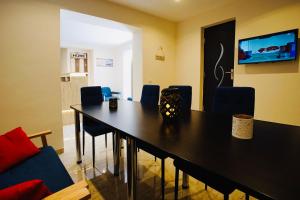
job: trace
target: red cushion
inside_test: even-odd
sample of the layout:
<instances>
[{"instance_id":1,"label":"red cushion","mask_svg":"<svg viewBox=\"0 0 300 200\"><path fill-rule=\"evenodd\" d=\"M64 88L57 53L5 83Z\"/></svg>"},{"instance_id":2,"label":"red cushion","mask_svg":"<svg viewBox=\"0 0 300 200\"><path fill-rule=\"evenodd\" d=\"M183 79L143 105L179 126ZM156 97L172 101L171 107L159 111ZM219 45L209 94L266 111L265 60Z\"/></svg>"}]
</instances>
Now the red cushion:
<instances>
[{"instance_id":1,"label":"red cushion","mask_svg":"<svg viewBox=\"0 0 300 200\"><path fill-rule=\"evenodd\" d=\"M39 180L35 179L37 180L32 180L28 181L0 190L0 199L7 200L19 200L23 199L34 200L39 200L44 198L51 194L51 193L48 188L44 185L42 180Z\"/></svg>"},{"instance_id":2,"label":"red cushion","mask_svg":"<svg viewBox=\"0 0 300 200\"><path fill-rule=\"evenodd\" d=\"M10 131L5 134L0 136L0 173L11 167L16 164L36 154L40 151L30 140L22 129L20 127Z\"/></svg>"}]
</instances>

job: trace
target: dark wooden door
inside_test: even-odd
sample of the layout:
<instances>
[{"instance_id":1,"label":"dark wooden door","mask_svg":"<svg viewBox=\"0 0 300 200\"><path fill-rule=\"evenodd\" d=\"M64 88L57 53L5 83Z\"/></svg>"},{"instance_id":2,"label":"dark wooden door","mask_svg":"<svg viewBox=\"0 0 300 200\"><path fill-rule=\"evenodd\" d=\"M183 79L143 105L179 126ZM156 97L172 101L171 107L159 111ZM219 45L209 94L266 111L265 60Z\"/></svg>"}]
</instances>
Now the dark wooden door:
<instances>
[{"instance_id":1,"label":"dark wooden door","mask_svg":"<svg viewBox=\"0 0 300 200\"><path fill-rule=\"evenodd\" d=\"M204 76L203 97L203 101L204 111L208 112L212 111L212 105L216 87L229 86L233 86L233 78L234 56L235 30L235 21L231 21L225 23L210 27L204 30L204 37L205 41L204 46Z\"/></svg>"}]
</instances>

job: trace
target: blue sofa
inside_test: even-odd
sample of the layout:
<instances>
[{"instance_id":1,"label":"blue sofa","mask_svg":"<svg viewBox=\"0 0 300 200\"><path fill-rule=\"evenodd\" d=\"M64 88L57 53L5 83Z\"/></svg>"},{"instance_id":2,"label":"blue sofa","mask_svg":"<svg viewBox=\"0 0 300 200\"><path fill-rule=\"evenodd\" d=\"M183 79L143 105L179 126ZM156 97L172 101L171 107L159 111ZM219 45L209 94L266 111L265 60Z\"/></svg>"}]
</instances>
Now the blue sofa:
<instances>
[{"instance_id":1,"label":"blue sofa","mask_svg":"<svg viewBox=\"0 0 300 200\"><path fill-rule=\"evenodd\" d=\"M73 184L73 182L71 178L58 156L55 150L51 146L47 146L47 143L44 135L52 133L50 131L46 132L43 132L43 135L40 133L28 138L40 137L38 136L44 137L43 146L40 152L34 156L26 160L4 172L0 174L0 190L5 188L16 184L34 179L41 179L44 183L53 193L63 189Z\"/></svg>"},{"instance_id":2,"label":"blue sofa","mask_svg":"<svg viewBox=\"0 0 300 200\"><path fill-rule=\"evenodd\" d=\"M36 155L11 168L3 173L0 174L0 190L5 188L16 184L34 179L39 179L43 180L45 185L49 188L51 192L56 192L69 186L73 184L72 180L59 158L55 150L51 146L41 148L40 152Z\"/></svg>"}]
</instances>

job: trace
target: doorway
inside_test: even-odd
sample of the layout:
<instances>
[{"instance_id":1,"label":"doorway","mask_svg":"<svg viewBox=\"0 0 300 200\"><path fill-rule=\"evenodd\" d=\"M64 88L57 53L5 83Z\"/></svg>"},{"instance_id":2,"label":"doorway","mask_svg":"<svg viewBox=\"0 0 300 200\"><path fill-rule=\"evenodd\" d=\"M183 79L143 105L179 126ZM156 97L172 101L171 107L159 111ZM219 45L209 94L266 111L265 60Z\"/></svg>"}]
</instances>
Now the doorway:
<instances>
[{"instance_id":1,"label":"doorway","mask_svg":"<svg viewBox=\"0 0 300 200\"><path fill-rule=\"evenodd\" d=\"M228 22L208 27L204 29L204 70L203 93L203 107L204 111L211 112L216 88L221 87L228 87L233 86L234 53L235 35L235 20Z\"/></svg>"},{"instance_id":2,"label":"doorway","mask_svg":"<svg viewBox=\"0 0 300 200\"><path fill-rule=\"evenodd\" d=\"M75 138L74 131L75 127L74 122L74 111L69 107L72 105L81 104L81 99L80 88L88 86L95 86L108 87L111 91L112 95L120 99L128 99L139 100L143 85L143 78L142 39L142 31L140 28L114 21L98 17L63 9L60 9L60 41L61 73L60 77L61 81L62 113L64 148L65 152L71 151L74 144ZM106 151L105 144L105 135L96 138L96 152ZM86 133L86 147L91 146L92 138ZM92 148L86 148L86 157L92 156L91 152ZM108 137L108 150L111 150L111 137ZM109 97L103 99L108 101ZM91 166L91 162L86 165Z\"/></svg>"},{"instance_id":3,"label":"doorway","mask_svg":"<svg viewBox=\"0 0 300 200\"><path fill-rule=\"evenodd\" d=\"M70 108L70 105L80 104L80 88L87 86L95 86L108 87L120 99L124 99L131 98L135 100L139 97L143 86L142 69L142 31L136 27L102 18L68 10L60 9L60 36L61 58L61 76L62 98L62 111L63 125L70 125L74 124L74 119L73 112Z\"/></svg>"}]
</instances>

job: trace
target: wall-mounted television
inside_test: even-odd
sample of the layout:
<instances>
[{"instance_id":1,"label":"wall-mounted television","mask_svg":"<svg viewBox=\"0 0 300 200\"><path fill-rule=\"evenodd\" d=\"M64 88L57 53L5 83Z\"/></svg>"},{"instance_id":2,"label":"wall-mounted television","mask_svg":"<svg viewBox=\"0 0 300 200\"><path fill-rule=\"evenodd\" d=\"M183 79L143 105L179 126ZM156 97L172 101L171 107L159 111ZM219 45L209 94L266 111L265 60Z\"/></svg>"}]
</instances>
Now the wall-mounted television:
<instances>
[{"instance_id":1,"label":"wall-mounted television","mask_svg":"<svg viewBox=\"0 0 300 200\"><path fill-rule=\"evenodd\" d=\"M297 47L298 33L298 29L293 29L295 30L291 30L275 33L265 35L249 38L239 40L238 64L245 64L260 63L269 62L288 61L297 59Z\"/></svg>"}]
</instances>

